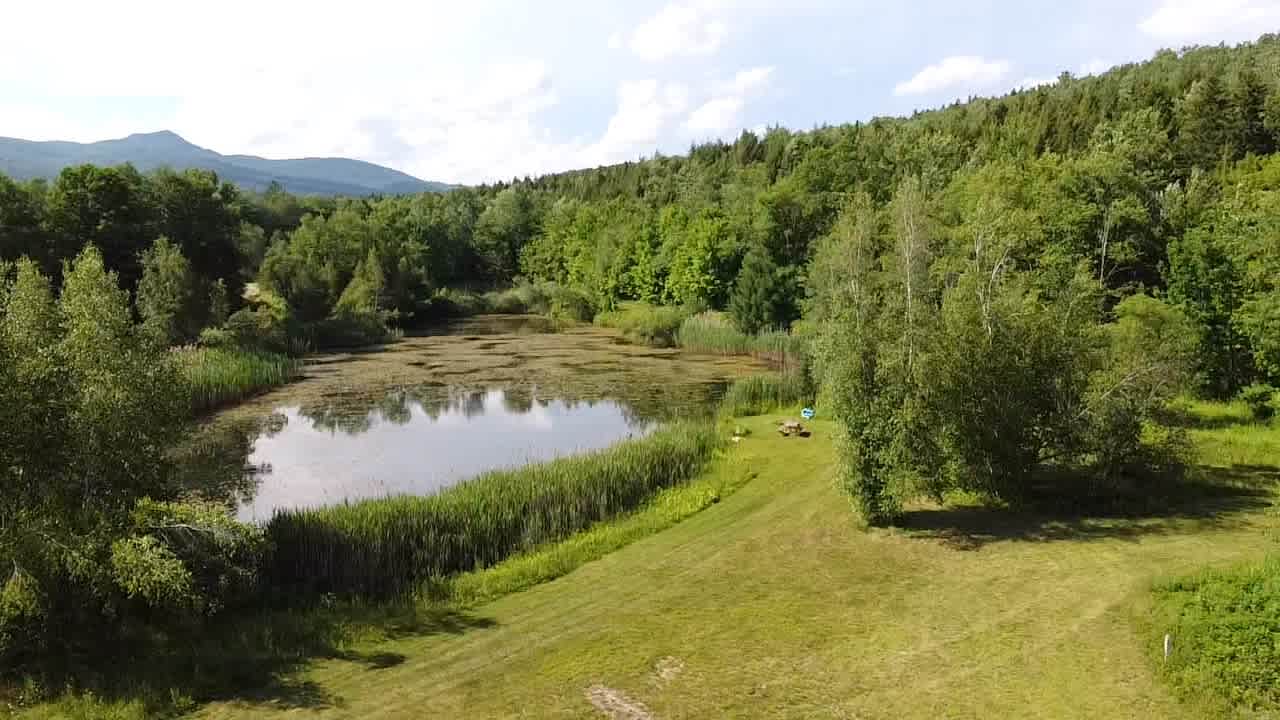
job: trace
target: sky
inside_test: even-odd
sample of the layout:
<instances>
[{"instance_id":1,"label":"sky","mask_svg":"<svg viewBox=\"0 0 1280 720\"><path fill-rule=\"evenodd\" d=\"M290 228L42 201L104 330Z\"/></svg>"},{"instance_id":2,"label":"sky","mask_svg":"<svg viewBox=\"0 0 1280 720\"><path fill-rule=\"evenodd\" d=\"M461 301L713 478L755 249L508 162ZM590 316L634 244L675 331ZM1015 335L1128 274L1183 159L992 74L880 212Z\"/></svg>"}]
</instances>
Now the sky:
<instances>
[{"instance_id":1,"label":"sky","mask_svg":"<svg viewBox=\"0 0 1280 720\"><path fill-rule=\"evenodd\" d=\"M167 129L215 151L272 157L343 156L383 164L429 180L475 183L685 152L691 144L776 125L802 129L893 115L1052 81L1063 70L1082 76L1151 57L1157 49L1246 41L1280 29L1280 0L670 0L467 0L399 2L388 0L225 0L197 3L168 0L0 0L6 5L0 35L0 136L87 142Z\"/></svg>"}]
</instances>

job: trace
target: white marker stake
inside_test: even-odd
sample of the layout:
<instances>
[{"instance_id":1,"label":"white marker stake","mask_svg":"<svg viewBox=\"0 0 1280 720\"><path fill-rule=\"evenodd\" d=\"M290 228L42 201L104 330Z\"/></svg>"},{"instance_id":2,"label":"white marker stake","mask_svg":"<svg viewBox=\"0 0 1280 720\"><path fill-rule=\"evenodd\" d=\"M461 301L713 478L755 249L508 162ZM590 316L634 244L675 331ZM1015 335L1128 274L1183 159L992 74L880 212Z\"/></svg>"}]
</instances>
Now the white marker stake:
<instances>
[{"instance_id":1,"label":"white marker stake","mask_svg":"<svg viewBox=\"0 0 1280 720\"><path fill-rule=\"evenodd\" d=\"M1164 642L1163 647L1165 660L1167 661L1171 653L1172 649L1172 639L1171 634L1167 633L1164 637Z\"/></svg>"}]
</instances>

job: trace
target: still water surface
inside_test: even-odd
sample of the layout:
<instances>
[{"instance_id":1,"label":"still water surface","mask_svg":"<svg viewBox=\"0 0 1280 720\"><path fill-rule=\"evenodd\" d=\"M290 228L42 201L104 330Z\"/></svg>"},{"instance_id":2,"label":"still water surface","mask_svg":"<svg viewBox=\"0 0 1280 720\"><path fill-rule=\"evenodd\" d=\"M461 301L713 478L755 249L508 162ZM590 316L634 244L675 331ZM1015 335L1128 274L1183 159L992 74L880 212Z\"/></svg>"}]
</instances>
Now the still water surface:
<instances>
[{"instance_id":1,"label":"still water surface","mask_svg":"<svg viewBox=\"0 0 1280 720\"><path fill-rule=\"evenodd\" d=\"M238 513L242 520L268 520L276 508L326 505L344 500L402 494L425 495L482 472L609 446L621 439L646 433L656 424L633 416L625 405L611 400L573 402L559 399L513 397L503 388L458 393L441 407L426 405L412 398L391 396L394 412L376 408L347 428L333 427L306 417L299 406L277 408L284 425L277 431L259 435L248 460L252 465L268 469L254 496L243 500Z\"/></svg>"},{"instance_id":2,"label":"still water surface","mask_svg":"<svg viewBox=\"0 0 1280 720\"><path fill-rule=\"evenodd\" d=\"M607 446L648 432L665 419L707 413L732 378L759 368L749 361L694 355L621 343L613 333L585 326L557 334L536 319L507 317L466 320L431 335L407 338L379 352L334 354L313 359L304 379L221 414L208 426L194 465L202 474L189 480L193 488L221 487L242 520L266 521L277 509L320 506L399 494L425 495L489 470L507 468ZM209 477L220 464L235 481Z\"/></svg>"}]
</instances>

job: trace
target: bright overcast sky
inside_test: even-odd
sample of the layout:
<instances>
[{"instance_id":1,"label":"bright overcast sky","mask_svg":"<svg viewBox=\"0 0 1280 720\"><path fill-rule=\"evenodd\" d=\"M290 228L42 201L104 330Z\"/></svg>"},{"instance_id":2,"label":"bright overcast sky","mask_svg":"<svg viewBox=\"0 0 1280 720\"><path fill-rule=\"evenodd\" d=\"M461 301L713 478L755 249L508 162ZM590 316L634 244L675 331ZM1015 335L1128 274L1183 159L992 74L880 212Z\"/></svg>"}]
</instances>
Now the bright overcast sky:
<instances>
[{"instance_id":1,"label":"bright overcast sky","mask_svg":"<svg viewBox=\"0 0 1280 720\"><path fill-rule=\"evenodd\" d=\"M894 114L1052 79L1063 69L1086 75L1118 63L1148 59L1157 48L1247 40L1280 29L1280 0L790 0L676 0L672 2L580 0L452 0L448 2L229 0L195 3L166 0L5 0L0 43L0 136L90 141L167 128L216 151L279 157L348 156L388 165L427 179L468 183L616 162L651 154L683 152L691 141L735 136L741 129L777 124L800 129Z\"/></svg>"}]
</instances>

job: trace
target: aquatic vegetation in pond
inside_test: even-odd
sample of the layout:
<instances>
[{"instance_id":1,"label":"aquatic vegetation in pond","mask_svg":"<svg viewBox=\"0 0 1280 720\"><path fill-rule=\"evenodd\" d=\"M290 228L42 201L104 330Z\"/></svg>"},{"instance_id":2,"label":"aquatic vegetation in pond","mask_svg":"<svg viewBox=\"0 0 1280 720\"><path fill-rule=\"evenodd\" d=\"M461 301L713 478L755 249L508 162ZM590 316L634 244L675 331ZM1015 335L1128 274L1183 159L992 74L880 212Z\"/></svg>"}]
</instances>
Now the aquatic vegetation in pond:
<instances>
[{"instance_id":1,"label":"aquatic vegetation in pond","mask_svg":"<svg viewBox=\"0 0 1280 720\"><path fill-rule=\"evenodd\" d=\"M241 517L267 520L276 508L312 507L397 493L428 494L472 475L603 446L645 432L663 421L709 415L732 378L761 368L759 363L741 358L689 357L675 350L614 344L617 334L588 326L554 334L538 331L539 318L477 318L451 325L452 333L410 337L379 352L333 354L314 358L304 369L304 379L219 414L205 433L226 432L218 428L235 423L250 428L246 441L221 443L230 455L226 462L204 464L224 469L216 486L236 488L231 504L240 506ZM280 420L271 433L255 431L261 419L274 416ZM224 478L237 468L249 468L249 476L237 485ZM197 478L207 469L187 473ZM234 447L246 448L234 457Z\"/></svg>"}]
</instances>

